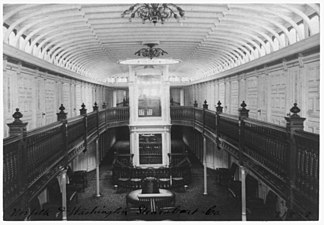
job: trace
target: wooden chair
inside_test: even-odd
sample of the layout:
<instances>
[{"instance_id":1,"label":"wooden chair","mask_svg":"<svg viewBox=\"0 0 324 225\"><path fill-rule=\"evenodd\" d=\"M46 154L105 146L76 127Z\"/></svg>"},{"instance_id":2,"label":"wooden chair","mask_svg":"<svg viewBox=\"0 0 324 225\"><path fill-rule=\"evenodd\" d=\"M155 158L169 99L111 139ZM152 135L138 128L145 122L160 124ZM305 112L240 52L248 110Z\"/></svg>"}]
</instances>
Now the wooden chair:
<instances>
[{"instance_id":1,"label":"wooden chair","mask_svg":"<svg viewBox=\"0 0 324 225\"><path fill-rule=\"evenodd\" d=\"M69 180L69 186L73 186L76 191L79 192L84 192L86 187L87 187L88 183L87 178L87 172L83 170L79 171L72 171L72 170L69 166L67 172L67 173Z\"/></svg>"},{"instance_id":2,"label":"wooden chair","mask_svg":"<svg viewBox=\"0 0 324 225\"><path fill-rule=\"evenodd\" d=\"M173 167L169 170L171 170L171 187L175 189L181 188L184 192L184 189L185 181L182 172L182 167Z\"/></svg>"},{"instance_id":3,"label":"wooden chair","mask_svg":"<svg viewBox=\"0 0 324 225\"><path fill-rule=\"evenodd\" d=\"M118 190L118 191L123 190L128 190L130 187L130 168L128 167L120 167L119 170L119 176L117 180Z\"/></svg>"},{"instance_id":4,"label":"wooden chair","mask_svg":"<svg viewBox=\"0 0 324 225\"><path fill-rule=\"evenodd\" d=\"M229 182L233 181L235 172L238 168L237 164L233 163L231 166L231 168L217 168L215 172L216 176L216 182L222 185L227 186Z\"/></svg>"},{"instance_id":5,"label":"wooden chair","mask_svg":"<svg viewBox=\"0 0 324 225\"><path fill-rule=\"evenodd\" d=\"M157 178L159 181L159 187L162 188L166 188L166 189L170 188L170 170L169 168L161 167L156 171L157 175L156 173Z\"/></svg>"},{"instance_id":6,"label":"wooden chair","mask_svg":"<svg viewBox=\"0 0 324 225\"><path fill-rule=\"evenodd\" d=\"M143 177L143 169L139 168L131 168L130 171L131 171L130 184L131 189L140 189L141 187L141 185Z\"/></svg>"}]
</instances>

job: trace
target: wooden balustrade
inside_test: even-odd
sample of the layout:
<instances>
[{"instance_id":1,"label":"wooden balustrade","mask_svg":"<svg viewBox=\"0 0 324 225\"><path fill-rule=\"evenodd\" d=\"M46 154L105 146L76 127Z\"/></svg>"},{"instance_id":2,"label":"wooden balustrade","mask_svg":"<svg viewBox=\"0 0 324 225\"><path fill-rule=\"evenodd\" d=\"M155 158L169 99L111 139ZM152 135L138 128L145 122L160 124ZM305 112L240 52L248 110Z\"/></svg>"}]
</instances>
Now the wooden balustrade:
<instances>
[{"instance_id":1,"label":"wooden balustrade","mask_svg":"<svg viewBox=\"0 0 324 225\"><path fill-rule=\"evenodd\" d=\"M69 150L73 148L77 143L83 140L87 143L87 137L97 131L98 127L102 126L112 121L118 121L128 124L129 116L129 107L123 107L116 109L108 109L98 112L96 111L88 114L84 114L70 119L59 118L60 121L26 132L20 135L12 136L4 139L3 146L3 178L4 206L7 207L20 196L39 179L59 160L63 160ZM63 107L60 107L62 112ZM64 160L62 163L66 163Z\"/></svg>"},{"instance_id":2,"label":"wooden balustrade","mask_svg":"<svg viewBox=\"0 0 324 225\"><path fill-rule=\"evenodd\" d=\"M178 120L191 122L193 120L194 112L194 108L189 106L172 106L171 109L170 113L171 117L171 120Z\"/></svg>"},{"instance_id":3,"label":"wooden balustrade","mask_svg":"<svg viewBox=\"0 0 324 225\"><path fill-rule=\"evenodd\" d=\"M46 129L42 128L39 132L34 131L28 132L24 141L26 145L24 150L26 153L26 159L27 163L26 168L28 186L34 182L41 177L53 161L57 160L62 153L65 149L64 144L64 134L62 131L62 127L61 123L56 122L51 126L47 126Z\"/></svg>"},{"instance_id":4,"label":"wooden balustrade","mask_svg":"<svg viewBox=\"0 0 324 225\"><path fill-rule=\"evenodd\" d=\"M3 140L3 192L4 208L7 204L12 199L16 198L23 191L24 187L25 175L26 175L25 171L26 159L22 156L24 156L23 152L24 152L22 143L21 139L23 138L20 136L9 137Z\"/></svg>"},{"instance_id":5,"label":"wooden balustrade","mask_svg":"<svg viewBox=\"0 0 324 225\"><path fill-rule=\"evenodd\" d=\"M238 144L239 140L239 133L238 118L239 117L226 114L228 115L222 113L222 114L219 115L218 126L220 136L225 139L229 139L231 141L236 144Z\"/></svg>"},{"instance_id":6,"label":"wooden balustrade","mask_svg":"<svg viewBox=\"0 0 324 225\"><path fill-rule=\"evenodd\" d=\"M298 191L302 193L312 197L312 200L318 200L319 192L319 136L312 133L307 132L303 131L297 131L294 133L294 137L296 145L297 155L296 159L296 163L294 164L296 173L296 179L295 186Z\"/></svg>"},{"instance_id":7,"label":"wooden balustrade","mask_svg":"<svg viewBox=\"0 0 324 225\"><path fill-rule=\"evenodd\" d=\"M281 177L287 178L288 174L287 175L288 150L289 152L288 143L288 137L287 132L285 127L277 126L272 124L254 120L250 119L246 119L244 122L244 128L245 152L259 163L260 163L267 168Z\"/></svg>"},{"instance_id":8,"label":"wooden balustrade","mask_svg":"<svg viewBox=\"0 0 324 225\"><path fill-rule=\"evenodd\" d=\"M210 110L205 110L205 118L204 123L207 129L208 129L214 133L216 132L216 119L215 112L214 112Z\"/></svg>"},{"instance_id":9,"label":"wooden balustrade","mask_svg":"<svg viewBox=\"0 0 324 225\"><path fill-rule=\"evenodd\" d=\"M271 176L263 179L272 180L271 182L265 182L271 185L276 185L275 180L279 180L284 183L285 190L282 193L282 197L293 204L289 207L298 207L298 205L305 203L304 211L313 207L313 213L316 212L316 204L318 208L319 184L319 135L303 131L303 119L296 114L300 111L295 103L291 111L290 116L285 118L287 121L287 127L284 127L248 118L248 114L249 110L245 109L246 105L243 101L238 116L223 114L220 101L216 112L211 111L206 108L202 109L197 109L197 104L193 107L194 111L192 118L193 124L199 125L203 125L203 133L207 130L216 133L216 142L219 147L219 138L235 147L237 152L236 157L239 157L239 161L249 168L254 163L253 169L261 167ZM183 116L184 111L188 111L188 107L171 107L171 124L174 120L178 124L185 120L191 119ZM316 218L316 215L310 215ZM282 184L277 184L281 187Z\"/></svg>"},{"instance_id":10,"label":"wooden balustrade","mask_svg":"<svg viewBox=\"0 0 324 225\"><path fill-rule=\"evenodd\" d=\"M204 122L204 114L203 109L199 108L195 108L194 115L195 124L196 123L201 124L201 126Z\"/></svg>"},{"instance_id":11,"label":"wooden balustrade","mask_svg":"<svg viewBox=\"0 0 324 225\"><path fill-rule=\"evenodd\" d=\"M248 110L243 110L246 117L223 114L220 109L218 113L209 110L188 106L171 106L171 122L177 124L181 122L202 127L203 131L208 130L216 135L216 144L219 139L236 147L240 152L239 157L248 159L253 163L263 167L271 174L286 182L290 189L290 193L294 193L296 199L309 199L313 202L318 202L319 184L319 135L306 132L301 129L291 129L294 126L299 125L292 120L297 117L295 111L291 110L295 114L286 118L290 129L255 120L248 118ZM16 136L4 139L3 148L3 181L5 206L20 195L50 168L54 161L65 156L69 150L79 141L84 140L87 146L87 138L100 128L106 129L110 126L115 126L128 124L129 116L129 107L113 107L72 118L53 123L41 128L26 132Z\"/></svg>"},{"instance_id":12,"label":"wooden balustrade","mask_svg":"<svg viewBox=\"0 0 324 225\"><path fill-rule=\"evenodd\" d=\"M99 117L98 120L99 125L105 124L106 120L106 110L102 110L104 111L99 111L98 116Z\"/></svg>"},{"instance_id":13,"label":"wooden balustrade","mask_svg":"<svg viewBox=\"0 0 324 225\"><path fill-rule=\"evenodd\" d=\"M78 116L67 120L67 125L68 140L69 144L73 145L74 142L85 136L85 127L84 123L83 116Z\"/></svg>"},{"instance_id":14,"label":"wooden balustrade","mask_svg":"<svg viewBox=\"0 0 324 225\"><path fill-rule=\"evenodd\" d=\"M87 125L88 133L91 133L97 129L97 119L98 121L97 113L95 112L91 112L93 113L90 113L86 116L88 117L87 120Z\"/></svg>"}]
</instances>

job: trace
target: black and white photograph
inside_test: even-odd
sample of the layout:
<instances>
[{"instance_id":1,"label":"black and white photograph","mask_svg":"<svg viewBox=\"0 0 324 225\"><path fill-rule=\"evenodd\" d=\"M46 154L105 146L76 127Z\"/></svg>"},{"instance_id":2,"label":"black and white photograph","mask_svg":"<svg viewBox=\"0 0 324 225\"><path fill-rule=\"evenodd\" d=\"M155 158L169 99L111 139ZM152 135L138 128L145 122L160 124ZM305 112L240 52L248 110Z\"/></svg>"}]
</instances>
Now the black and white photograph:
<instances>
[{"instance_id":1,"label":"black and white photograph","mask_svg":"<svg viewBox=\"0 0 324 225\"><path fill-rule=\"evenodd\" d=\"M1 2L3 31L2 36L1 120L2 124L2 223L43 221L50 222L66 221L76 224L81 221L96 222L102 221L115 222L139 221L150 222L228 222L239 221L282 222L293 221L319 223L322 219L320 157L320 93L321 53L320 49L321 5L319 1L254 2L222 1L173 1L166 3L154 1L149 2L122 1L12 1Z\"/></svg>"}]
</instances>

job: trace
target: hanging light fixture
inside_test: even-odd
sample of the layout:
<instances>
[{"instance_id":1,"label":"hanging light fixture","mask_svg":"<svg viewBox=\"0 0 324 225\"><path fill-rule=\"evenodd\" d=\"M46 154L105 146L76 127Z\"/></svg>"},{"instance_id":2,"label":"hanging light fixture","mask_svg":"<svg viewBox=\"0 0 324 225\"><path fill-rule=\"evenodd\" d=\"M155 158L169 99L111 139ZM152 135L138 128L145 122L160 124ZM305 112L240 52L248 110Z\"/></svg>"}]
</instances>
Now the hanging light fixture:
<instances>
[{"instance_id":1,"label":"hanging light fixture","mask_svg":"<svg viewBox=\"0 0 324 225\"><path fill-rule=\"evenodd\" d=\"M154 57L159 57L161 55L168 54L167 52L160 48L154 48L154 46L158 44L154 43L146 43L145 45L149 47L147 48L143 48L134 53L136 54L135 55L146 57L149 57L151 59Z\"/></svg>"},{"instance_id":2,"label":"hanging light fixture","mask_svg":"<svg viewBox=\"0 0 324 225\"><path fill-rule=\"evenodd\" d=\"M124 17L129 14L130 14L129 21L130 19L130 23L134 17L138 16L142 21L144 24L147 20L153 23L155 26L157 22L161 22L161 24L164 24L165 20L169 18L173 17L179 21L180 17L184 17L185 11L178 6L174 4L165 4L167 3L161 4L139 4L139 3L132 6L127 10L124 11L120 16Z\"/></svg>"}]
</instances>

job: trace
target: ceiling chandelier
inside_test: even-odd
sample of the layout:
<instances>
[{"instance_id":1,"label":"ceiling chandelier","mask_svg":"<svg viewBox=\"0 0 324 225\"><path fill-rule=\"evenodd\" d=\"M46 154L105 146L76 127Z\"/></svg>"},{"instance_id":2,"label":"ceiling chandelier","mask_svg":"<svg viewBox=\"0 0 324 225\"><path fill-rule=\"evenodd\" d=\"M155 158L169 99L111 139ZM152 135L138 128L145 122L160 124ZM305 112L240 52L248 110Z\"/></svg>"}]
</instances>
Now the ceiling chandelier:
<instances>
[{"instance_id":1,"label":"ceiling chandelier","mask_svg":"<svg viewBox=\"0 0 324 225\"><path fill-rule=\"evenodd\" d=\"M136 54L135 55L146 57L149 57L151 59L154 57L159 57L161 55L168 54L167 52L160 48L154 48L154 46L158 44L154 43L146 43L148 44L144 44L149 47L147 48L143 48L134 53Z\"/></svg>"},{"instance_id":2,"label":"ceiling chandelier","mask_svg":"<svg viewBox=\"0 0 324 225\"><path fill-rule=\"evenodd\" d=\"M160 20L161 24L164 24L165 20L169 18L173 17L179 21L180 17L184 17L184 10L182 9L178 6L174 4L165 4L167 3L161 4L139 4L139 3L132 6L127 10L124 11L120 16L124 17L128 14L130 14L130 19L129 17L130 23L134 17L138 16L142 21L144 24L147 20L153 23L155 26Z\"/></svg>"}]
</instances>

